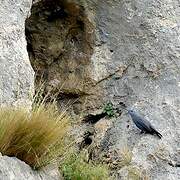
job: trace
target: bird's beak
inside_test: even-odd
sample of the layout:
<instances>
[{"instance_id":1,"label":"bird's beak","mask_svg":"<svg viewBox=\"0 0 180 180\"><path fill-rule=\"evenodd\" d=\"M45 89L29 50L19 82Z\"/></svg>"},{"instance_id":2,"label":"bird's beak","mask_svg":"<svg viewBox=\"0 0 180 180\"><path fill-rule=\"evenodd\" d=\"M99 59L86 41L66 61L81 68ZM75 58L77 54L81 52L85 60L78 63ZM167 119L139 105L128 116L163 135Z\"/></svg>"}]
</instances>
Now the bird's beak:
<instances>
[{"instance_id":1,"label":"bird's beak","mask_svg":"<svg viewBox=\"0 0 180 180\"><path fill-rule=\"evenodd\" d=\"M126 111L123 112L126 114L128 114L128 110L125 108L122 109Z\"/></svg>"}]
</instances>

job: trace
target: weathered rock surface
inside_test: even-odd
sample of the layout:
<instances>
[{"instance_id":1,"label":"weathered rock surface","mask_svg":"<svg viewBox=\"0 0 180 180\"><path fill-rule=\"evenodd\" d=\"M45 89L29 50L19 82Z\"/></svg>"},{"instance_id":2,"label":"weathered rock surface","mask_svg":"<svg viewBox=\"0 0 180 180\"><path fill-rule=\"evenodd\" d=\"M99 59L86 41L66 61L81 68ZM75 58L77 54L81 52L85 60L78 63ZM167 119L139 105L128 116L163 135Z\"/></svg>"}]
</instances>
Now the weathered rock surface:
<instances>
[{"instance_id":1,"label":"weathered rock surface","mask_svg":"<svg viewBox=\"0 0 180 180\"><path fill-rule=\"evenodd\" d=\"M30 13L31 4L31 0L17 0L13 1L9 0L3 1L5 0L0 0L0 59L0 104L11 105L20 105L24 104L28 108L30 108L32 97L34 85L34 76L33 78L34 73L29 60L28 54L26 49L25 30L25 20Z\"/></svg>"},{"instance_id":2,"label":"weathered rock surface","mask_svg":"<svg viewBox=\"0 0 180 180\"><path fill-rule=\"evenodd\" d=\"M59 99L67 100L65 103L69 101L76 102L74 105L74 111L82 110L78 104L84 104L84 107L87 109L88 99L92 99L88 101L98 100L96 94L101 94L98 88L94 88L95 82L91 74L91 57L93 52L95 32L94 31L95 28L84 7L74 2L76 1L61 1L57 0L53 1L46 1L35 1L32 9L30 18L26 21L26 33L28 45L28 50L31 62L37 76L37 84L41 81L46 82L46 91L51 91L55 94L58 94Z\"/></svg>"},{"instance_id":3,"label":"weathered rock surface","mask_svg":"<svg viewBox=\"0 0 180 180\"><path fill-rule=\"evenodd\" d=\"M120 150L127 146L132 152L132 159L130 164L146 172L150 179L162 180L163 179L180 179L180 169L179 165L180 157L180 73L180 33L179 29L180 21L180 12L179 1L158 0L156 1L152 0L144 1L99 1L94 5L98 6L96 13L97 29L99 33L99 42L102 44L96 48L102 55L106 54L108 56L100 56L103 58L92 59L96 65L97 73L100 72L99 79L106 90L105 98L110 99L116 104L123 101L127 106L135 108L151 122L162 134L163 138L160 140L153 136L149 135L140 135L138 130L131 121L129 116L125 113L118 118L112 127L108 130L102 143L102 151ZM103 75L109 77L109 71L114 75L102 82ZM126 171L121 171L119 178L123 177L121 173ZM97 71L103 67L104 71ZM96 50L93 55L96 57Z\"/></svg>"},{"instance_id":4,"label":"weathered rock surface","mask_svg":"<svg viewBox=\"0 0 180 180\"><path fill-rule=\"evenodd\" d=\"M67 97L80 99L85 96L91 106L90 108L95 107L99 97L98 92L99 87L103 92L104 96L100 101L111 100L115 105L119 102L124 102L127 106L135 108L151 122L162 134L163 138L160 140L153 136L149 135L140 135L137 129L126 114L122 114L107 131L104 138L101 143L101 150L108 153L121 152L126 153L126 151L132 153L132 158L130 162L120 169L116 169L117 175L117 179L127 179L134 174L138 174L136 177L144 175L152 179L180 179L180 169L179 165L180 159L180 62L180 8L178 0L133 0L128 1L124 0L114 0L100 1L93 0L87 1L86 12L88 21L80 16L84 21L82 22L92 22L94 32L90 35L86 29L79 25L66 39L65 44L62 44L62 38L71 25L77 25L77 16L67 29L63 29L62 24L69 23L59 18L52 22L43 24L44 31L41 25L41 17L45 17L40 12L37 19L41 26L35 27L30 26L30 32L37 36L41 34L41 44L46 45L45 49L39 54L41 48L38 42L31 43L35 48L31 53L35 50L35 54L32 59L34 64L40 60L38 67L48 71L46 79L48 85L55 86L58 90L63 86L62 94ZM49 33L56 23L61 29L51 40ZM89 35L95 39L91 43L87 45L85 39L83 39ZM44 44L43 36L45 31L48 36ZM58 35L62 30L66 32L62 35ZM52 43L52 39L56 39L55 44ZM57 58L50 58L55 54ZM88 81L92 82L86 87ZM91 92L91 86L95 90ZM84 105L85 100L79 106ZM77 83L79 79L84 80ZM90 51L86 51L88 46ZM49 56L41 56L45 54ZM66 81L66 85L62 84Z\"/></svg>"},{"instance_id":5,"label":"weathered rock surface","mask_svg":"<svg viewBox=\"0 0 180 180\"><path fill-rule=\"evenodd\" d=\"M61 178L58 171L49 169L38 171L34 171L25 163L14 157L2 156L0 156L0 180L60 180Z\"/></svg>"}]
</instances>

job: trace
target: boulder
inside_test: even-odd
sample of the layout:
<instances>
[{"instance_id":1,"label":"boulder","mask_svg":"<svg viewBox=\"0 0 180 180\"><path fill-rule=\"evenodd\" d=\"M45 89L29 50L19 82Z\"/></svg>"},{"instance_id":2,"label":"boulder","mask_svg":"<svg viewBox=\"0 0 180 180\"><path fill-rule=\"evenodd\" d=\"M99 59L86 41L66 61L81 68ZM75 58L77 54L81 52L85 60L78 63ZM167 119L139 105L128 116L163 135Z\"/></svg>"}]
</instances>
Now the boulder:
<instances>
[{"instance_id":1,"label":"boulder","mask_svg":"<svg viewBox=\"0 0 180 180\"><path fill-rule=\"evenodd\" d=\"M35 171L31 169L31 167L24 162L14 157L2 156L1 154L0 159L0 179L3 180L61 180L62 178L57 170L59 169L50 168L47 168L39 171Z\"/></svg>"}]
</instances>

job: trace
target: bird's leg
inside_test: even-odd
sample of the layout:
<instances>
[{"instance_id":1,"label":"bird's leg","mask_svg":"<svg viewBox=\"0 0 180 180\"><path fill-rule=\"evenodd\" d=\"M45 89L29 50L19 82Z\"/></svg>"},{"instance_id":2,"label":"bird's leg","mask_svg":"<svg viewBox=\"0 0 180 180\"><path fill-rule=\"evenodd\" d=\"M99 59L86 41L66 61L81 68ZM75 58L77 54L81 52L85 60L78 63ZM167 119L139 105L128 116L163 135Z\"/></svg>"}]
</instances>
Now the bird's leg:
<instances>
[{"instance_id":1,"label":"bird's leg","mask_svg":"<svg viewBox=\"0 0 180 180\"><path fill-rule=\"evenodd\" d=\"M142 130L141 129L140 134L144 134L146 132Z\"/></svg>"}]
</instances>

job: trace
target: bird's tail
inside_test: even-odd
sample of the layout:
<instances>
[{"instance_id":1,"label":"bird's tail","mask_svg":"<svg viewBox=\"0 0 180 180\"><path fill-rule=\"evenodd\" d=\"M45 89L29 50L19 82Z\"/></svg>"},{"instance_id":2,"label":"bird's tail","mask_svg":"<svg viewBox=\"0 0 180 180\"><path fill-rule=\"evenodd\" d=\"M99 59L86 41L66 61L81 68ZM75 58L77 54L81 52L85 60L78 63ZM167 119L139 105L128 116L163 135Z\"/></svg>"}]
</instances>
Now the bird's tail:
<instances>
[{"instance_id":1,"label":"bird's tail","mask_svg":"<svg viewBox=\"0 0 180 180\"><path fill-rule=\"evenodd\" d=\"M154 129L154 134L156 134L161 140L162 136L158 131Z\"/></svg>"}]
</instances>

